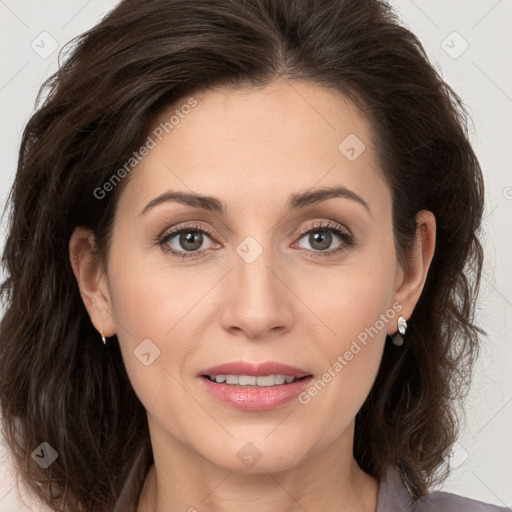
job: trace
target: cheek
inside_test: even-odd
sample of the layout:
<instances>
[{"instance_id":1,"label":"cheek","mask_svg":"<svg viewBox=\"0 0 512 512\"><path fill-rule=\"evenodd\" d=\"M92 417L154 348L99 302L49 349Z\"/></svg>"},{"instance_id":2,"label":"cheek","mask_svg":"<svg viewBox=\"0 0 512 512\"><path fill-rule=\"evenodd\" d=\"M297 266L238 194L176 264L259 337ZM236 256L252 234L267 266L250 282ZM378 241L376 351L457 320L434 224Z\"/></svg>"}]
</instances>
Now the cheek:
<instances>
[{"instance_id":1,"label":"cheek","mask_svg":"<svg viewBox=\"0 0 512 512\"><path fill-rule=\"evenodd\" d=\"M159 269L152 265L135 251L131 254L121 254L118 244L112 246L109 274L109 285L112 302L112 312L116 325L117 333L125 365L134 389L145 406L150 405L155 399L162 400L167 396L172 396L171 388L174 381L169 374L179 379L179 373L188 352L193 349L184 330L191 302L179 292L184 283L166 274L164 269Z\"/></svg>"},{"instance_id":2,"label":"cheek","mask_svg":"<svg viewBox=\"0 0 512 512\"><path fill-rule=\"evenodd\" d=\"M370 390L378 370L385 342L388 325L396 321L397 314L390 304L393 291L393 273L389 271L391 259L381 258L361 260L356 264L333 270L328 278L316 279L317 286L305 286L310 290L308 294L308 303L315 314L320 318L322 326L316 334L318 351L322 356L324 370L319 379L316 390L310 389L312 396L303 398L305 402L310 398L312 402L318 400L317 406L330 408L335 404L344 406L348 417L356 414Z\"/></svg>"},{"instance_id":3,"label":"cheek","mask_svg":"<svg viewBox=\"0 0 512 512\"><path fill-rule=\"evenodd\" d=\"M182 326L178 323L191 307L191 299L201 291L196 290L182 273L174 272L161 263L166 259L150 257L138 248L133 248L128 238L126 246L133 249L124 253L119 248L123 246L121 235L116 244L113 244L109 273L110 277L113 313L120 329L125 338L136 344L147 338L161 342Z\"/></svg>"},{"instance_id":4,"label":"cheek","mask_svg":"<svg viewBox=\"0 0 512 512\"><path fill-rule=\"evenodd\" d=\"M386 322L381 320L381 314L385 312L383 297L379 297L377 293L366 293L361 292L347 296L340 296L335 307L329 305L330 309L326 317L330 327L334 333L324 338L322 350L326 356L326 370L331 376L335 374L341 376L336 379L339 385L343 380L344 396L354 396L359 394L359 390L376 375L379 364L386 333ZM330 376L326 375L324 379L328 380ZM365 290L370 292L370 287Z\"/></svg>"},{"instance_id":5,"label":"cheek","mask_svg":"<svg viewBox=\"0 0 512 512\"><path fill-rule=\"evenodd\" d=\"M329 301L324 301L322 320L331 328L326 335L316 337L316 352L322 356L321 372L299 400L310 412L307 416L312 430L324 432L325 442L339 436L354 418L368 396L378 371L385 342L386 329L385 324L380 318L386 311L386 297L374 282L370 279L369 283L359 283L355 286L347 279L328 295Z\"/></svg>"},{"instance_id":6,"label":"cheek","mask_svg":"<svg viewBox=\"0 0 512 512\"><path fill-rule=\"evenodd\" d=\"M370 328L374 334L375 329L385 332L387 327L378 319L389 309L393 291L393 274L386 269L390 268L373 261L371 265L357 264L330 270L328 275L312 275L307 279L302 279L302 295L307 297L307 303L313 313L325 326L327 345L336 348L343 348L347 342L357 338L364 340L364 333Z\"/></svg>"},{"instance_id":7,"label":"cheek","mask_svg":"<svg viewBox=\"0 0 512 512\"><path fill-rule=\"evenodd\" d=\"M118 274L116 283L111 284L116 287L117 293L113 298L114 310L118 327L118 337L123 360L132 388L149 415L159 419L176 436L184 436L181 422L168 423L168 411L181 411L186 409L188 396L183 390L183 375L187 368L187 361L196 344L190 342L190 334L186 333L186 309L190 309L186 300L174 291L172 284L168 287L162 279L158 282L136 272L124 272Z\"/></svg>"}]
</instances>

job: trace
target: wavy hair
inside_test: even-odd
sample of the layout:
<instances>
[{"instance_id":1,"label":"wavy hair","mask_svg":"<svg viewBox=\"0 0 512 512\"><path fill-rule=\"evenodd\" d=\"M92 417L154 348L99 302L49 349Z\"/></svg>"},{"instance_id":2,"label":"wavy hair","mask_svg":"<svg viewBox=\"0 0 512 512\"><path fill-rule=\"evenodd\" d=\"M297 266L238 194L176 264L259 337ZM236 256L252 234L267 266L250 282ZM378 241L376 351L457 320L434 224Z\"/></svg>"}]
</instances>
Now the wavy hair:
<instances>
[{"instance_id":1,"label":"wavy hair","mask_svg":"<svg viewBox=\"0 0 512 512\"><path fill-rule=\"evenodd\" d=\"M482 331L474 322L474 309L480 281L483 253L479 238L484 192L480 166L468 139L468 116L463 103L432 66L420 42L401 22L387 2L373 0L123 0L95 26L74 40L61 67L41 87L33 114L23 132L15 180L8 199L8 232L2 261L5 277L0 289L5 312L0 325L0 398L3 432L20 476L33 492L54 511L134 511L144 479L153 460L145 410L130 384L116 339L103 346L83 304L69 259L68 243L76 225L92 228L98 241L98 257L106 261L117 201L130 176L125 176L112 192L100 200L94 194L141 146L156 115L195 92L218 88L260 87L279 79L302 80L341 92L353 101L370 122L380 167L392 192L394 241L399 259L405 265L414 239L416 213L423 208L434 213L437 225L436 247L423 292L410 319L406 343L399 348L387 342L376 381L356 418L354 455L362 470L380 479L388 465L397 466L410 495L416 500L448 475L444 454L455 440L460 428L457 406L467 393ZM58 458L45 470L30 455L44 441L57 450Z\"/></svg>"}]
</instances>

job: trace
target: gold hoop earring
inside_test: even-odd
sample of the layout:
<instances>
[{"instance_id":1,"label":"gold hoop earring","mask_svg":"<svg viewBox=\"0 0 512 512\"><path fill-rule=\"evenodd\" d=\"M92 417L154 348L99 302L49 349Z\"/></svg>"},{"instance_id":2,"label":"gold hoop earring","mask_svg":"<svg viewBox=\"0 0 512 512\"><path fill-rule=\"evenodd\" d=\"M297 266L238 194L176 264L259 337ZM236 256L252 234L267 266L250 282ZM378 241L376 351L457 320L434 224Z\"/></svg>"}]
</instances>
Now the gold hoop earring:
<instances>
[{"instance_id":1,"label":"gold hoop earring","mask_svg":"<svg viewBox=\"0 0 512 512\"><path fill-rule=\"evenodd\" d=\"M100 332L103 344L106 344L106 339L102 332Z\"/></svg>"}]
</instances>

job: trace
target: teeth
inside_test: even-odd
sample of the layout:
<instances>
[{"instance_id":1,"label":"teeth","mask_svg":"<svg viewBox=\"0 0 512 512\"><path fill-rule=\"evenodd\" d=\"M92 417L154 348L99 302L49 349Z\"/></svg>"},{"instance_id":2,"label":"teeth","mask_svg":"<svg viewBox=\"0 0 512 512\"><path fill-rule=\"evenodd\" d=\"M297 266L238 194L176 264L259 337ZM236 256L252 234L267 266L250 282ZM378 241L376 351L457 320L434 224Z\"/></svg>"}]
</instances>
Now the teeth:
<instances>
[{"instance_id":1,"label":"teeth","mask_svg":"<svg viewBox=\"0 0 512 512\"><path fill-rule=\"evenodd\" d=\"M238 384L239 382L239 376L231 375L226 375L226 384Z\"/></svg>"},{"instance_id":2,"label":"teeth","mask_svg":"<svg viewBox=\"0 0 512 512\"><path fill-rule=\"evenodd\" d=\"M287 376L278 374L274 375L262 376L236 375L224 375L220 374L218 375L208 375L211 381L219 383L225 383L229 385L248 386L258 386L265 387L277 385L282 385L285 383L291 383L297 379L293 376Z\"/></svg>"},{"instance_id":3,"label":"teeth","mask_svg":"<svg viewBox=\"0 0 512 512\"><path fill-rule=\"evenodd\" d=\"M276 376L272 375L268 375L270 376L258 376L256 380L258 386L272 386L276 384L275 379Z\"/></svg>"},{"instance_id":4,"label":"teeth","mask_svg":"<svg viewBox=\"0 0 512 512\"><path fill-rule=\"evenodd\" d=\"M238 384L243 386L246 385L256 385L257 379L257 377L253 376L240 375L238 379Z\"/></svg>"},{"instance_id":5,"label":"teeth","mask_svg":"<svg viewBox=\"0 0 512 512\"><path fill-rule=\"evenodd\" d=\"M274 375L275 385L281 385L285 383L285 376L283 375Z\"/></svg>"}]
</instances>

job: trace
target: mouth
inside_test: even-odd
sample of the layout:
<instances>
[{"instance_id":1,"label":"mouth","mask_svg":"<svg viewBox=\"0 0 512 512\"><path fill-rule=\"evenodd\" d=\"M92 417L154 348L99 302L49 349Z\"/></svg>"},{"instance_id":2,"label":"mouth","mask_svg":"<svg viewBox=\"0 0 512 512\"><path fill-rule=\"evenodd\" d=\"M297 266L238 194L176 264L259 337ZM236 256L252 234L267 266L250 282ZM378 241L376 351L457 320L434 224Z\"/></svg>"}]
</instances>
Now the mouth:
<instances>
[{"instance_id":1,"label":"mouth","mask_svg":"<svg viewBox=\"0 0 512 512\"><path fill-rule=\"evenodd\" d=\"M308 376L299 377L279 374L274 374L262 376L248 375L218 374L216 375L200 375L204 378L208 379L212 382L220 384L225 384L230 386L251 387L263 387L280 386L288 384L308 378Z\"/></svg>"},{"instance_id":2,"label":"mouth","mask_svg":"<svg viewBox=\"0 0 512 512\"><path fill-rule=\"evenodd\" d=\"M235 362L221 365L204 370L199 374L205 390L212 396L225 405L239 409L251 411L264 411L280 407L294 399L309 386L314 376L305 370L295 367L274 362L269 362L257 364L245 362Z\"/></svg>"}]
</instances>

